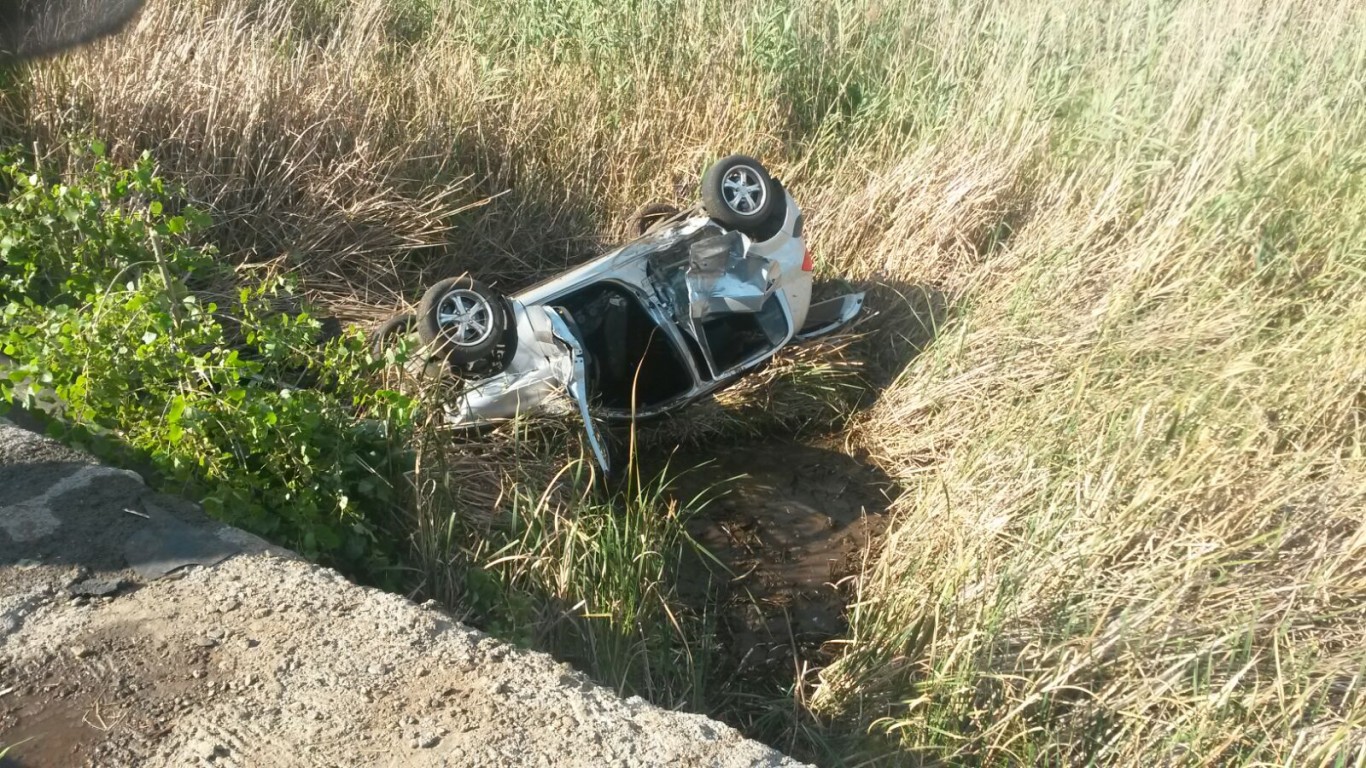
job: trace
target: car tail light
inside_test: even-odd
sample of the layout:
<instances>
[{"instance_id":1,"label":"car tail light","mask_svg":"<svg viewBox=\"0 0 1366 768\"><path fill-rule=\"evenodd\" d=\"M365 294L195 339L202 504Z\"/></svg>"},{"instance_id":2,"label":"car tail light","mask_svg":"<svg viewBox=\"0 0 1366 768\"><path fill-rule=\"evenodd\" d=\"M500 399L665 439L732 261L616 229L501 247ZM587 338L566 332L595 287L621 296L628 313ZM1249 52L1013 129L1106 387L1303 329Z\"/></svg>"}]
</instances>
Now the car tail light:
<instances>
[{"instance_id":1,"label":"car tail light","mask_svg":"<svg viewBox=\"0 0 1366 768\"><path fill-rule=\"evenodd\" d=\"M810 249L806 247L804 257L801 269L805 272L811 272L814 268L814 260Z\"/></svg>"}]
</instances>

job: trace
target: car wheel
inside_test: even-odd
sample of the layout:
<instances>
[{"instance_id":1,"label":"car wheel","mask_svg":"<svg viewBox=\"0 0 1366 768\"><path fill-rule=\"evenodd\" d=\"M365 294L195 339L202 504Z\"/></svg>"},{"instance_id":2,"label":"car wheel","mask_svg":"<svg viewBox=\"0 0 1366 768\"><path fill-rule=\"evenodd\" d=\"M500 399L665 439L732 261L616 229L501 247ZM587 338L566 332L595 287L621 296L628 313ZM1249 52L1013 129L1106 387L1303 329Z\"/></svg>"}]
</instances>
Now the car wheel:
<instances>
[{"instance_id":1,"label":"car wheel","mask_svg":"<svg viewBox=\"0 0 1366 768\"><path fill-rule=\"evenodd\" d=\"M417 315L417 327L420 340L438 356L455 365L469 365L487 360L491 357L501 341L506 327L507 317L502 297L480 282L467 277L456 277L440 281L428 289L420 302Z\"/></svg>"},{"instance_id":2,"label":"car wheel","mask_svg":"<svg viewBox=\"0 0 1366 768\"><path fill-rule=\"evenodd\" d=\"M780 179L772 179L776 197L782 204L775 206L766 220L756 224L744 233L757 242L763 242L775 236L781 231L786 221L786 193Z\"/></svg>"},{"instance_id":3,"label":"car wheel","mask_svg":"<svg viewBox=\"0 0 1366 768\"><path fill-rule=\"evenodd\" d=\"M415 321L415 315L411 313L401 313L390 318L380 325L370 334L371 350L375 358L382 358L394 339L410 332Z\"/></svg>"},{"instance_id":4,"label":"car wheel","mask_svg":"<svg viewBox=\"0 0 1366 768\"><path fill-rule=\"evenodd\" d=\"M701 194L705 210L710 217L724 226L753 236L763 229L776 210L785 210L787 200L763 165L753 158L742 155L729 155L711 166L703 176Z\"/></svg>"},{"instance_id":5,"label":"car wheel","mask_svg":"<svg viewBox=\"0 0 1366 768\"><path fill-rule=\"evenodd\" d=\"M633 236L643 236L654 227L679 214L679 208L667 203L648 203L638 208L631 216L629 230Z\"/></svg>"}]
</instances>

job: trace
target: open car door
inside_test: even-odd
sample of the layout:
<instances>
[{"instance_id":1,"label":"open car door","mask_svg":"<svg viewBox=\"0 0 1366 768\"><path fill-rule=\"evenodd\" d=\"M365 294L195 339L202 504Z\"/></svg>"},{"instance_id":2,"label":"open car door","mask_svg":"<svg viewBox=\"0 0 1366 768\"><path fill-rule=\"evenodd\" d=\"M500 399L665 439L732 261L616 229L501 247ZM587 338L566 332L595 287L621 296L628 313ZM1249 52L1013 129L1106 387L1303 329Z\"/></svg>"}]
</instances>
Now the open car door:
<instances>
[{"instance_id":1,"label":"open car door","mask_svg":"<svg viewBox=\"0 0 1366 768\"><path fill-rule=\"evenodd\" d=\"M514 302L514 315L519 326L518 333L524 341L518 348L513 362L503 372L480 381L463 392L447 406L447 418L452 423L466 425L487 424L513 418L522 411L564 412L570 402L583 420L594 458L605 473L611 471L605 443L600 439L588 409L589 398L586 353L570 319L556 308L540 305L529 307Z\"/></svg>"},{"instance_id":2,"label":"open car door","mask_svg":"<svg viewBox=\"0 0 1366 768\"><path fill-rule=\"evenodd\" d=\"M561 312L553 308L546 307L556 339L563 343L568 353L570 360L567 379L563 382L566 392L576 403L580 416L584 422L586 434L595 458L604 473L610 474L610 464L605 444L600 440L589 411L589 396L586 358L582 343L572 331Z\"/></svg>"},{"instance_id":3,"label":"open car door","mask_svg":"<svg viewBox=\"0 0 1366 768\"><path fill-rule=\"evenodd\" d=\"M695 341L710 378L714 380L724 378L771 355L793 336L790 313L778 288L781 267L776 261L750 253L749 238L736 231L704 233L688 242L686 250L667 264L657 264L653 279L661 285L676 324Z\"/></svg>"},{"instance_id":4,"label":"open car door","mask_svg":"<svg viewBox=\"0 0 1366 768\"><path fill-rule=\"evenodd\" d=\"M795 337L798 341L810 341L833 333L847 326L862 310L866 293L858 292L811 304L804 324Z\"/></svg>"}]
</instances>

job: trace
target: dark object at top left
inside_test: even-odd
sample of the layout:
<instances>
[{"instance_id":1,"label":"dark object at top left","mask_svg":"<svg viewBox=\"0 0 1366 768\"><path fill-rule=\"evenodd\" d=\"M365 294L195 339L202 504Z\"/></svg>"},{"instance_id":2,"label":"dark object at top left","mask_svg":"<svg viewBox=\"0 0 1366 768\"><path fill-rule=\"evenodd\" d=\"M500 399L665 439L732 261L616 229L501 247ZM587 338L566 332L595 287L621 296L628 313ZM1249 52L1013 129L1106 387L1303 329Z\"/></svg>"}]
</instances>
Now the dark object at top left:
<instances>
[{"instance_id":1,"label":"dark object at top left","mask_svg":"<svg viewBox=\"0 0 1366 768\"><path fill-rule=\"evenodd\" d=\"M120 31L142 6L142 0L0 0L0 65L62 52Z\"/></svg>"}]
</instances>

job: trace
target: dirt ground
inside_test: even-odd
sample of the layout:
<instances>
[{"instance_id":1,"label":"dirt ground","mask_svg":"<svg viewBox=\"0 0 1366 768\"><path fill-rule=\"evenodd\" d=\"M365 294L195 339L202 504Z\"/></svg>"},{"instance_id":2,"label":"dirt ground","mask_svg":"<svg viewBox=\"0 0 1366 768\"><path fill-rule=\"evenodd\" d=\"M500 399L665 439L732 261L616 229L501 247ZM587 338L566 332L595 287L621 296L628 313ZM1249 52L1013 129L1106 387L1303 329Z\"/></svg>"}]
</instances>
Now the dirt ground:
<instances>
[{"instance_id":1,"label":"dirt ground","mask_svg":"<svg viewBox=\"0 0 1366 768\"><path fill-rule=\"evenodd\" d=\"M151 492L132 474L93 465L86 458L0 421L0 744L13 745L3 765L20 766L559 766L642 765L785 766L798 764L704 716L662 711L637 698L623 700L546 655L517 649L456 623L440 610L352 584L334 572L280 552L245 534L206 520L195 508ZM172 568L186 558L203 564Z\"/></svg>"},{"instance_id":2,"label":"dirt ground","mask_svg":"<svg viewBox=\"0 0 1366 768\"><path fill-rule=\"evenodd\" d=\"M682 501L702 497L712 499L689 524L689 534L716 558L693 557L680 586L683 597L703 606L709 598L721 607L719 641L738 686L790 685L796 668L818 669L832 658L827 643L845 633L850 586L848 578L859 573L868 549L885 529L885 511L899 490L881 470L828 444L772 439L711 450L678 454L669 459L672 468L686 470L675 483L674 496Z\"/></svg>"}]
</instances>

